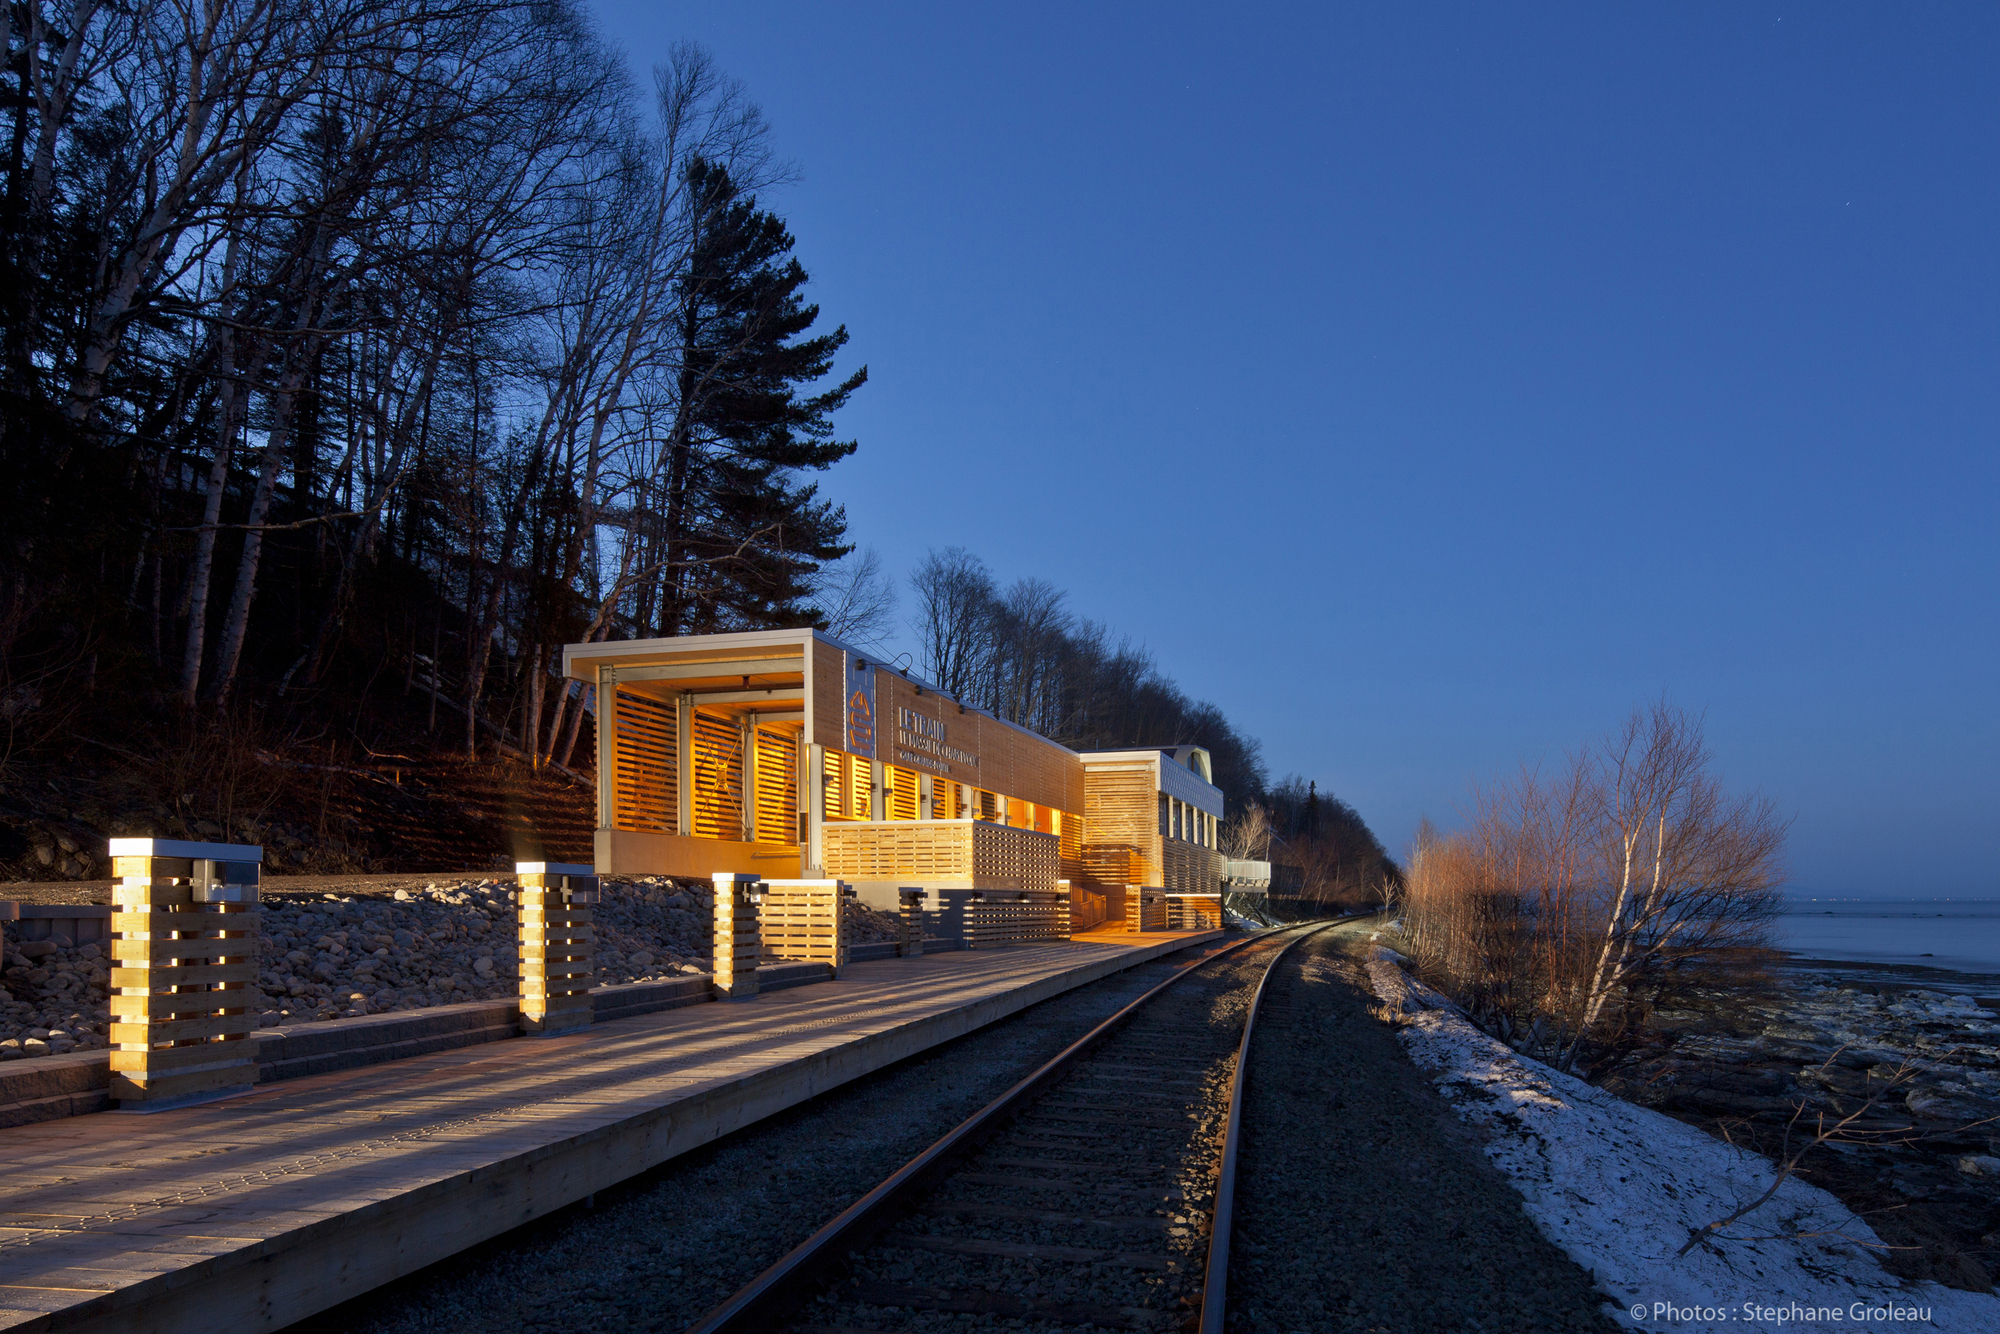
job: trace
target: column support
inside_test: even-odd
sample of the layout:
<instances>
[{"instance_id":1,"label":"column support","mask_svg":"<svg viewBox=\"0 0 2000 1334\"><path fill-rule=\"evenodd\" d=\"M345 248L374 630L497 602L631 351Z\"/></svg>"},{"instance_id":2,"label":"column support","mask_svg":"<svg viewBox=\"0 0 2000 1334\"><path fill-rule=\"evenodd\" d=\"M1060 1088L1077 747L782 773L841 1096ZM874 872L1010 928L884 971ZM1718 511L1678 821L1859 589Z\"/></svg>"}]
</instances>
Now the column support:
<instances>
[{"instance_id":1,"label":"column support","mask_svg":"<svg viewBox=\"0 0 2000 1334\"><path fill-rule=\"evenodd\" d=\"M598 812L598 829L609 830L616 828L616 762L617 668L601 664L597 669L596 707Z\"/></svg>"},{"instance_id":2,"label":"column support","mask_svg":"<svg viewBox=\"0 0 2000 1334\"><path fill-rule=\"evenodd\" d=\"M714 878L714 931L713 982L720 999L743 1000L758 994L757 970L761 952L759 922L762 882L758 875L741 873L715 873Z\"/></svg>"},{"instance_id":3,"label":"column support","mask_svg":"<svg viewBox=\"0 0 2000 1334\"><path fill-rule=\"evenodd\" d=\"M924 937L923 914L926 891L920 887L900 887L898 891L900 928L897 952L899 957L917 957L922 955Z\"/></svg>"},{"instance_id":4,"label":"column support","mask_svg":"<svg viewBox=\"0 0 2000 1334\"><path fill-rule=\"evenodd\" d=\"M530 1036L553 1036L587 1028L592 1022L591 990L595 981L593 908L598 898L598 881L591 865L524 862L515 864L518 882L519 1006L522 1031Z\"/></svg>"},{"instance_id":5,"label":"column support","mask_svg":"<svg viewBox=\"0 0 2000 1334\"><path fill-rule=\"evenodd\" d=\"M260 847L139 838L110 839L114 876L110 992L110 1091L123 1111L155 1111L245 1093L259 1081L253 1034L263 999L257 987Z\"/></svg>"}]
</instances>

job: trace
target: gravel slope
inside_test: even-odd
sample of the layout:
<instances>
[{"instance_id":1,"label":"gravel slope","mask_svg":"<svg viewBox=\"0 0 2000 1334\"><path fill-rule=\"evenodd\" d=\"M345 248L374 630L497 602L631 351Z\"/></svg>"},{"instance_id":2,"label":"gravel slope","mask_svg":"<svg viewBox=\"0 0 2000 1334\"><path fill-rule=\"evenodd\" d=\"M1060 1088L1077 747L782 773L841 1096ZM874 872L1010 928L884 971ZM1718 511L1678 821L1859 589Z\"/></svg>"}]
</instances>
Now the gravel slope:
<instances>
[{"instance_id":1,"label":"gravel slope","mask_svg":"<svg viewBox=\"0 0 2000 1334\"><path fill-rule=\"evenodd\" d=\"M1373 997L1357 959L1371 925L1330 931L1302 945L1284 965L1286 984L1266 999L1253 1045L1238 1182L1229 1301L1231 1334L1358 1331L1615 1330L1589 1274L1541 1236L1524 1211L1521 1196L1487 1162L1458 1119L1402 1051L1393 1030L1372 1016Z\"/></svg>"},{"instance_id":2,"label":"gravel slope","mask_svg":"<svg viewBox=\"0 0 2000 1334\"><path fill-rule=\"evenodd\" d=\"M517 916L513 881L490 878L434 881L386 892L267 897L261 912L260 1024L265 1027L409 1010L467 1001L512 998L518 991ZM45 941L7 944L0 966L0 1062L107 1046L109 949L59 936ZM606 882L594 915L599 986L710 972L712 965L712 890L659 877ZM862 909L855 924L857 941L891 939L897 928L892 917Z\"/></svg>"}]
</instances>

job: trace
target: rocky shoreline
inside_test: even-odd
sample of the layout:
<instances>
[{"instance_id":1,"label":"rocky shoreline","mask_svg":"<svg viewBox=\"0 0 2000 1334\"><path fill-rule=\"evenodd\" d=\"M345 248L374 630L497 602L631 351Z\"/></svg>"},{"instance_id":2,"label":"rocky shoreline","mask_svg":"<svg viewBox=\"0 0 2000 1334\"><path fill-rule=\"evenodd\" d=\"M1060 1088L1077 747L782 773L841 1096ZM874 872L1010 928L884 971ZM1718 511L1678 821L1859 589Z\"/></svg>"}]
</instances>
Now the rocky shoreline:
<instances>
[{"instance_id":1,"label":"rocky shoreline","mask_svg":"<svg viewBox=\"0 0 2000 1334\"><path fill-rule=\"evenodd\" d=\"M1783 1152L1788 1126L1796 1146L1803 1126L1862 1110L1843 1141L1814 1148L1798 1171L1868 1220L1892 1249L1882 1263L1903 1278L1933 1278L1954 1287L1990 1292L2000 1271L2000 977L1929 970L1793 958L1768 993L1722 998L1707 1008L1654 1015L1650 1043L1636 1061L1602 1077L1605 1089L1773 1157Z\"/></svg>"},{"instance_id":2,"label":"rocky shoreline","mask_svg":"<svg viewBox=\"0 0 2000 1334\"><path fill-rule=\"evenodd\" d=\"M387 891L266 896L263 912L257 1023L263 1027L418 1009L473 1000L510 998L518 992L515 888L510 880L461 878ZM8 942L0 975L0 1062L108 1046L108 950L59 936L46 941ZM656 878L605 881L595 916L599 984L610 985L708 973L712 965L712 890L705 884ZM863 908L855 924L858 941L894 939L894 919Z\"/></svg>"}]
</instances>

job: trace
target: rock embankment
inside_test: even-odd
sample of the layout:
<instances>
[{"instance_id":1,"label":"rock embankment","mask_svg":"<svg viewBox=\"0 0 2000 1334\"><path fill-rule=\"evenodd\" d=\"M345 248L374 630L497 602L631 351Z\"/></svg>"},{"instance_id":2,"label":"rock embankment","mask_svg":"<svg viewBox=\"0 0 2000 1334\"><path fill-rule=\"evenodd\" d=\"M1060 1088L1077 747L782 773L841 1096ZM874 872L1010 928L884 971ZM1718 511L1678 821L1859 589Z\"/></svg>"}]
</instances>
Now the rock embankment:
<instances>
[{"instance_id":1,"label":"rock embankment","mask_svg":"<svg viewBox=\"0 0 2000 1334\"><path fill-rule=\"evenodd\" d=\"M1652 1022L1664 1039L1657 1051L1602 1081L1621 1096L1771 1153L1778 1153L1796 1116L1807 1126L1861 1113L1836 1142L1807 1156L1800 1173L1872 1221L1889 1246L1884 1265L1905 1278L1935 1278L1952 1286L1989 1291L2000 1266L2000 1014L1968 997L1920 988L1817 983L1803 978L1765 998L1738 998L1712 1012L1661 1013Z\"/></svg>"},{"instance_id":2,"label":"rock embankment","mask_svg":"<svg viewBox=\"0 0 2000 1334\"><path fill-rule=\"evenodd\" d=\"M380 896L326 894L318 899L272 898L263 905L258 1010L261 1027L513 997L519 985L515 890L508 880L446 881ZM59 937L7 946L0 990L0 1061L108 1046L108 949ZM709 972L712 952L712 894L706 886L651 878L607 882L595 915L599 985L612 985ZM858 941L892 939L894 920L863 910L855 924Z\"/></svg>"}]
</instances>

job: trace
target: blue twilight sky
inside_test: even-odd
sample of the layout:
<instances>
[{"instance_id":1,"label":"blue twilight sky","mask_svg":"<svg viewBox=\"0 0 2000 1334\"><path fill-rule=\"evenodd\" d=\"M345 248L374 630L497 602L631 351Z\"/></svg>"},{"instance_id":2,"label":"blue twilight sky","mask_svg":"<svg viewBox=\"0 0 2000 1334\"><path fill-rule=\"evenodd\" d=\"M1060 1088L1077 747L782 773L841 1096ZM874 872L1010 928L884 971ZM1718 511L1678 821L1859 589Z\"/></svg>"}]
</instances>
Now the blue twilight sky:
<instances>
[{"instance_id":1,"label":"blue twilight sky","mask_svg":"<svg viewBox=\"0 0 2000 1334\"><path fill-rule=\"evenodd\" d=\"M801 179L768 200L790 220L828 322L845 322L872 378L840 422L862 449L824 484L899 575L933 546L968 545L1004 579L1038 574L1154 652L1165 671L1262 740L1274 777L1296 770L1349 799L1399 853L1423 812L1451 824L1469 781L1576 745L1659 691L1705 713L1722 776L1794 810L1793 878L1817 892L1964 896L2000 892L2000 726L1996 726L1996 339L2000 321L2000 6L1851 4L731 5L594 0L604 31L642 71L679 38L703 42L761 103Z\"/></svg>"}]
</instances>

